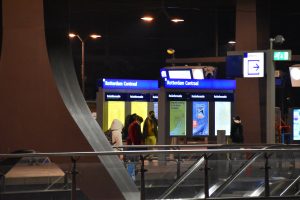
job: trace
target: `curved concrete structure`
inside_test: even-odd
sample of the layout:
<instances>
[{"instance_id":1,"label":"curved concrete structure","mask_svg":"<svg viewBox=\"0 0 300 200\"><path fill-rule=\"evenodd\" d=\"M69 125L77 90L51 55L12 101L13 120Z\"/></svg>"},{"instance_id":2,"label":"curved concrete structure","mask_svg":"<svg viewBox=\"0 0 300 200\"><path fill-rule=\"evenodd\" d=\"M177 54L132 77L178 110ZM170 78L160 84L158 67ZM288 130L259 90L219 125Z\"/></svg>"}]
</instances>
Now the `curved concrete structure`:
<instances>
[{"instance_id":1,"label":"curved concrete structure","mask_svg":"<svg viewBox=\"0 0 300 200\"><path fill-rule=\"evenodd\" d=\"M5 153L20 149L34 149L39 152L86 151L93 151L112 150L97 122L93 119L80 90L76 77L69 47L67 23L68 4L66 0L18 0L3 0L3 36L0 66L0 135L1 141L0 152ZM139 193L135 185L128 175L121 162L116 156L107 156L94 160L97 164L82 163L78 166L85 176L79 177L79 185L87 196L91 199L139 199ZM45 24L44 21L44 9L45 11Z\"/></svg>"}]
</instances>

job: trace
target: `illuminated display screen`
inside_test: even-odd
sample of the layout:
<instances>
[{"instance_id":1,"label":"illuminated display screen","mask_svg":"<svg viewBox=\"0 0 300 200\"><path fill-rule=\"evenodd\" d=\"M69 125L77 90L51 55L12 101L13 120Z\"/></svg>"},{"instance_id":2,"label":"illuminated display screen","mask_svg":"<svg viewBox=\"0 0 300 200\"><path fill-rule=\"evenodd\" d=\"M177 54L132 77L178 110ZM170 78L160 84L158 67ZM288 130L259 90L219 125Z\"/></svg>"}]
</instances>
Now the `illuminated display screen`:
<instances>
[{"instance_id":1,"label":"illuminated display screen","mask_svg":"<svg viewBox=\"0 0 300 200\"><path fill-rule=\"evenodd\" d=\"M193 119L192 123L193 129L192 135L195 136L208 136L209 134L209 103L207 102L193 102L193 112L192 110L193 115Z\"/></svg>"},{"instance_id":2,"label":"illuminated display screen","mask_svg":"<svg viewBox=\"0 0 300 200\"><path fill-rule=\"evenodd\" d=\"M135 113L143 118L143 120L145 121L146 118L148 114L148 103L146 102L131 102L131 114ZM144 121L141 126L141 130L142 130Z\"/></svg>"},{"instance_id":3,"label":"illuminated display screen","mask_svg":"<svg viewBox=\"0 0 300 200\"><path fill-rule=\"evenodd\" d=\"M155 116L158 120L158 102L153 102L153 110L155 114Z\"/></svg>"},{"instance_id":4,"label":"illuminated display screen","mask_svg":"<svg viewBox=\"0 0 300 200\"><path fill-rule=\"evenodd\" d=\"M108 101L107 104L108 113L107 120L107 128L105 126L105 129L107 129L110 128L111 124L114 119L117 119L121 121L124 126L125 114L125 102L123 101Z\"/></svg>"},{"instance_id":5,"label":"illuminated display screen","mask_svg":"<svg viewBox=\"0 0 300 200\"><path fill-rule=\"evenodd\" d=\"M170 136L185 136L186 134L186 102L184 101L170 101Z\"/></svg>"},{"instance_id":6,"label":"illuminated display screen","mask_svg":"<svg viewBox=\"0 0 300 200\"><path fill-rule=\"evenodd\" d=\"M300 108L298 109L293 109L293 140L300 140Z\"/></svg>"},{"instance_id":7,"label":"illuminated display screen","mask_svg":"<svg viewBox=\"0 0 300 200\"><path fill-rule=\"evenodd\" d=\"M191 75L191 71L189 70L168 70L169 78L170 79L192 79Z\"/></svg>"},{"instance_id":8,"label":"illuminated display screen","mask_svg":"<svg viewBox=\"0 0 300 200\"><path fill-rule=\"evenodd\" d=\"M145 90L158 90L158 81L156 80L138 80L120 79L104 79L102 80L102 84L101 86L105 89L128 89Z\"/></svg>"},{"instance_id":9,"label":"illuminated display screen","mask_svg":"<svg viewBox=\"0 0 300 200\"><path fill-rule=\"evenodd\" d=\"M217 130L225 130L226 135L228 136L230 135L231 123L231 102L215 102L215 135L217 135Z\"/></svg>"}]
</instances>

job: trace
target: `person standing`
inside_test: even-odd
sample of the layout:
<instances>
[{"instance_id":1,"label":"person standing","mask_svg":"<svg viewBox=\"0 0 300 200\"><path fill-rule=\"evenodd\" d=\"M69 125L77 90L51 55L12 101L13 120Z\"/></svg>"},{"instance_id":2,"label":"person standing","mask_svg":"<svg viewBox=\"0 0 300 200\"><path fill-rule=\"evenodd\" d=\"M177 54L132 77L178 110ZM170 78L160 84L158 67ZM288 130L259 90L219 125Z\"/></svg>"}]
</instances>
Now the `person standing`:
<instances>
[{"instance_id":1,"label":"person standing","mask_svg":"<svg viewBox=\"0 0 300 200\"><path fill-rule=\"evenodd\" d=\"M230 137L233 143L242 143L244 142L243 131L243 127L242 122L239 116L235 116L237 117L234 117L231 125L231 130Z\"/></svg>"},{"instance_id":2,"label":"person standing","mask_svg":"<svg viewBox=\"0 0 300 200\"><path fill-rule=\"evenodd\" d=\"M148 145L156 145L157 141L158 131L158 120L156 119L154 111L149 111L148 116L145 121L144 124L143 128L143 132L145 139L145 144Z\"/></svg>"},{"instance_id":3,"label":"person standing","mask_svg":"<svg viewBox=\"0 0 300 200\"><path fill-rule=\"evenodd\" d=\"M129 125L128 130L127 145L140 145L144 143L144 140L143 135L141 131L141 123L143 122L143 118L137 115L135 116L135 120Z\"/></svg>"},{"instance_id":4,"label":"person standing","mask_svg":"<svg viewBox=\"0 0 300 200\"><path fill-rule=\"evenodd\" d=\"M121 121L117 119L114 119L112 122L110 129L112 133L112 143L114 147L118 147L123 145L122 138L122 131L123 125Z\"/></svg>"}]
</instances>

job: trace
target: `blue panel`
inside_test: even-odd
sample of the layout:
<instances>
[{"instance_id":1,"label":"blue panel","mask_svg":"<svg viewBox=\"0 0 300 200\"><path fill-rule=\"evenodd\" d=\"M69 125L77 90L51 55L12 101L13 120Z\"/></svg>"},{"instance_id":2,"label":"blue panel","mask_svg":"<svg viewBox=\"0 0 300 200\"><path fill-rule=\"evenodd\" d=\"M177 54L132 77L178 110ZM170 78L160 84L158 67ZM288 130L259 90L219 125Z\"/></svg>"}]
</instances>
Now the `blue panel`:
<instances>
[{"instance_id":1,"label":"blue panel","mask_svg":"<svg viewBox=\"0 0 300 200\"><path fill-rule=\"evenodd\" d=\"M209 103L207 102L193 102L193 130L192 135L195 136L208 136L209 134Z\"/></svg>"},{"instance_id":2,"label":"blue panel","mask_svg":"<svg viewBox=\"0 0 300 200\"><path fill-rule=\"evenodd\" d=\"M236 89L236 81L234 80L226 80L214 79L194 80L181 80L177 79L179 80L166 80L165 83L165 88L169 88L188 89L198 89L217 90L232 90Z\"/></svg>"},{"instance_id":3,"label":"blue panel","mask_svg":"<svg viewBox=\"0 0 300 200\"><path fill-rule=\"evenodd\" d=\"M158 90L158 81L156 80L138 80L120 79L103 79L102 84L103 85L98 85L103 87L103 89L124 89L141 90ZM97 84L100 84L100 80L99 83Z\"/></svg>"}]
</instances>

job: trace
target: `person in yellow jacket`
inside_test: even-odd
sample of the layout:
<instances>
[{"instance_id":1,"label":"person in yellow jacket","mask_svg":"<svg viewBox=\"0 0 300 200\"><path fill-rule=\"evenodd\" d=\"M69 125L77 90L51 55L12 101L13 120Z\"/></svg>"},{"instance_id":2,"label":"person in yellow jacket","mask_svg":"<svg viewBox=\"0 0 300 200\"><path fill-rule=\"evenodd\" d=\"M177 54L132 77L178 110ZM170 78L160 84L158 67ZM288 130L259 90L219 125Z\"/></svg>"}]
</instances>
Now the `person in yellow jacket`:
<instances>
[{"instance_id":1,"label":"person in yellow jacket","mask_svg":"<svg viewBox=\"0 0 300 200\"><path fill-rule=\"evenodd\" d=\"M143 134L145 138L145 144L148 145L156 145L157 141L158 133L158 121L155 117L155 115L154 111L149 111L148 116L146 119L144 123L143 130Z\"/></svg>"}]
</instances>

